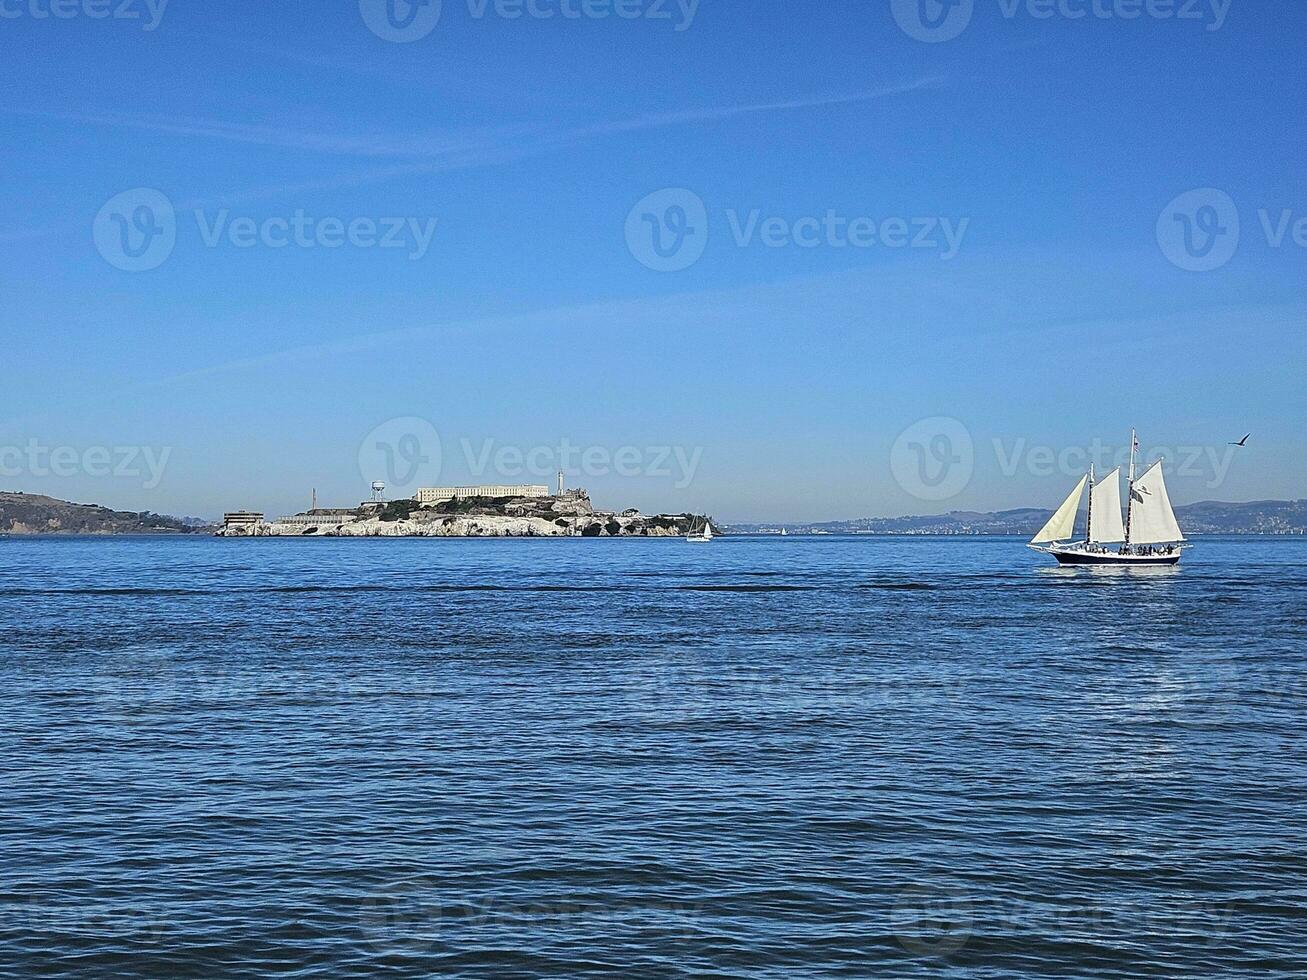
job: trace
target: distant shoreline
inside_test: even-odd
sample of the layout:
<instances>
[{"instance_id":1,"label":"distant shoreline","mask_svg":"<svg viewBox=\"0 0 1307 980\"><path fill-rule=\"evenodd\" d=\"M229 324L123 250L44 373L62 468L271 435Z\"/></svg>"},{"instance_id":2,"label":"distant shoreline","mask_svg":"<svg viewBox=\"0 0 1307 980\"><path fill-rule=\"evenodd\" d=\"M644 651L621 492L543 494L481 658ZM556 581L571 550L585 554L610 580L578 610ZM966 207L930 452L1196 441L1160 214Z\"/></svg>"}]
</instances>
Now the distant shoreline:
<instances>
[{"instance_id":1,"label":"distant shoreline","mask_svg":"<svg viewBox=\"0 0 1307 980\"><path fill-rule=\"evenodd\" d=\"M222 527L221 521L171 517L150 512L115 511L100 505L73 503L37 494L0 491L0 536L178 536L211 535ZM807 522L713 522L714 527L732 536L779 536L783 527L789 536L923 537L1030 537L1049 515L1046 509L1023 508L993 512L956 511L944 514ZM1176 513L1185 536L1295 537L1307 534L1307 500L1266 500L1237 503L1207 501L1176 507ZM622 524L672 537L683 533L691 514L644 516L632 511L617 513L590 510L587 505L553 513L523 505L519 518L544 517L558 525L562 519L572 524ZM450 518L494 517L493 513L481 514L445 514ZM543 523L536 530L545 531Z\"/></svg>"}]
</instances>

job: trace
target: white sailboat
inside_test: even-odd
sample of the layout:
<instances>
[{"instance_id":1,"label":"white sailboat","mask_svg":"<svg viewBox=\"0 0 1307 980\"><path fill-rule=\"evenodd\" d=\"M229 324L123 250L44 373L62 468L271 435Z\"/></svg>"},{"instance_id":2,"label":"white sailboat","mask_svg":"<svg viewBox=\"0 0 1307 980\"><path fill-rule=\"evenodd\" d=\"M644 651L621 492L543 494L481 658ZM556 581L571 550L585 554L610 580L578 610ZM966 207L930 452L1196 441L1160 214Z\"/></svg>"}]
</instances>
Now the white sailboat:
<instances>
[{"instance_id":1,"label":"white sailboat","mask_svg":"<svg viewBox=\"0 0 1307 980\"><path fill-rule=\"evenodd\" d=\"M696 528L692 526L686 537L687 542L694 543L707 543L712 541L714 536L710 521L705 518L702 527Z\"/></svg>"},{"instance_id":2,"label":"white sailboat","mask_svg":"<svg viewBox=\"0 0 1307 980\"><path fill-rule=\"evenodd\" d=\"M1096 483L1092 466L1028 546L1032 549L1052 555L1061 564L1174 565L1180 560L1182 549L1188 547L1176 520L1165 485L1161 458L1136 479L1135 460L1138 442L1132 429L1126 519L1122 520L1120 490L1120 466ZM1085 540L1072 542L1075 517L1087 484L1089 488L1089 505Z\"/></svg>"}]
</instances>

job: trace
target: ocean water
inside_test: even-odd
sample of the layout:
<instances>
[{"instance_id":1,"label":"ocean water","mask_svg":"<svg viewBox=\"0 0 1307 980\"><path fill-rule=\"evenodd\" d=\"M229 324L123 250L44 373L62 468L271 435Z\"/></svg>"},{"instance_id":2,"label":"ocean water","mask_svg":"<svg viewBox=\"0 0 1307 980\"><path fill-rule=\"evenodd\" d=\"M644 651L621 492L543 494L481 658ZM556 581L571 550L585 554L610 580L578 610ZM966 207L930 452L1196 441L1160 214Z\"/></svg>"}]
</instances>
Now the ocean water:
<instances>
[{"instance_id":1,"label":"ocean water","mask_svg":"<svg viewBox=\"0 0 1307 980\"><path fill-rule=\"evenodd\" d=\"M703 547L676 540L0 539L0 976L588 976L1241 976L1307 976L1307 540L1204 539L1178 569L1060 569L1011 539L788 538L725 538Z\"/></svg>"}]
</instances>

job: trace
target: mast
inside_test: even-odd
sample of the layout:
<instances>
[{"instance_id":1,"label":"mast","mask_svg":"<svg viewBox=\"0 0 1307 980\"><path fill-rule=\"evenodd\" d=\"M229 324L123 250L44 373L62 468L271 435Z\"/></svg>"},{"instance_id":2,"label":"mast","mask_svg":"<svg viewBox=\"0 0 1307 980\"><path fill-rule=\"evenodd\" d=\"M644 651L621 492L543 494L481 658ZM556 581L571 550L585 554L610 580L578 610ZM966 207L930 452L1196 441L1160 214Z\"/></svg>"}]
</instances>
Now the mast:
<instances>
[{"instance_id":1,"label":"mast","mask_svg":"<svg viewBox=\"0 0 1307 980\"><path fill-rule=\"evenodd\" d=\"M1130 514L1133 506L1135 474L1135 453L1138 445L1136 431L1132 427L1128 477L1127 509L1125 527L1125 544L1128 549L1130 542Z\"/></svg>"},{"instance_id":2,"label":"mast","mask_svg":"<svg viewBox=\"0 0 1307 980\"><path fill-rule=\"evenodd\" d=\"M1091 460L1088 483L1089 493L1087 510L1086 533L1086 545L1092 540L1093 493L1095 484L1095 472L1093 463Z\"/></svg>"}]
</instances>

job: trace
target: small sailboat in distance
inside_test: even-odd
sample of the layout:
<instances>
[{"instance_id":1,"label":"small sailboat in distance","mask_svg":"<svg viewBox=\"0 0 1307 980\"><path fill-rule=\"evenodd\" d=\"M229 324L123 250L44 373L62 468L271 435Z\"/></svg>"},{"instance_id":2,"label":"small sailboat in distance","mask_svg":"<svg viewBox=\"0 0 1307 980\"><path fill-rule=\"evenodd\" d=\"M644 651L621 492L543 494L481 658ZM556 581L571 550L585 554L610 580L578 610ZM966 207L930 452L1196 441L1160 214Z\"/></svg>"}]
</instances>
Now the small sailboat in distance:
<instances>
[{"instance_id":1,"label":"small sailboat in distance","mask_svg":"<svg viewBox=\"0 0 1307 980\"><path fill-rule=\"evenodd\" d=\"M692 526L686 537L686 541L692 543L707 543L712 541L714 536L710 520L704 518L703 523L701 527Z\"/></svg>"},{"instance_id":2,"label":"small sailboat in distance","mask_svg":"<svg viewBox=\"0 0 1307 980\"><path fill-rule=\"evenodd\" d=\"M1120 466L1096 483L1092 466L1029 544L1032 549L1051 555L1061 564L1130 565L1173 565L1179 562L1183 548L1188 547L1176 520L1164 482L1162 460L1158 460L1136 479L1135 458L1138 442L1132 429L1126 519L1122 520L1120 492ZM1090 489L1085 540L1073 542L1075 518L1087 484Z\"/></svg>"}]
</instances>

